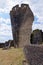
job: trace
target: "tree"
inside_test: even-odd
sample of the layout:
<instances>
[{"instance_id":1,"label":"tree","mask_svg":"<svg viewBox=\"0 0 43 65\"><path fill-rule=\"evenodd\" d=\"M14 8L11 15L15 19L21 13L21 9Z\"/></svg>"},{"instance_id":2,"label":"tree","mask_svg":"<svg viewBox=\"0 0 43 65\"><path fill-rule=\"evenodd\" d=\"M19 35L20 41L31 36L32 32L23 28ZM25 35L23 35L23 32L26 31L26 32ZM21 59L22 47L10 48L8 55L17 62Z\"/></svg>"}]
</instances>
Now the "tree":
<instances>
[{"instance_id":1,"label":"tree","mask_svg":"<svg viewBox=\"0 0 43 65\"><path fill-rule=\"evenodd\" d=\"M42 42L42 30L37 29L35 30L31 33L30 40L31 44L41 44Z\"/></svg>"}]
</instances>

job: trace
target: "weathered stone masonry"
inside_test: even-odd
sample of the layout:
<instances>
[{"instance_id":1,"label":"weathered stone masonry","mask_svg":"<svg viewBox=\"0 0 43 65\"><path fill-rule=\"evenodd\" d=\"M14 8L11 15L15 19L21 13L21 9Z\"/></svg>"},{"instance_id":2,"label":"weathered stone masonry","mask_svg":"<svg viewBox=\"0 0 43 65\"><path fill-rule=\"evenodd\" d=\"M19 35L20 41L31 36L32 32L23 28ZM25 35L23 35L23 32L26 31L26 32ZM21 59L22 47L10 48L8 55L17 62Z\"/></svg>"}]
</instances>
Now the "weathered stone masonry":
<instances>
[{"instance_id":1,"label":"weathered stone masonry","mask_svg":"<svg viewBox=\"0 0 43 65\"><path fill-rule=\"evenodd\" d=\"M38 44L34 45L25 46L24 49L26 59L29 65L43 65L43 45L36 45Z\"/></svg>"},{"instance_id":2,"label":"weathered stone masonry","mask_svg":"<svg viewBox=\"0 0 43 65\"><path fill-rule=\"evenodd\" d=\"M11 22L12 28L13 38L15 42L14 44L16 44L20 46L18 47L22 47L26 45L30 44L30 36L32 27L33 19L34 21L34 16L28 4L21 4L21 7L18 6L20 5L16 5L15 8L14 6L10 12Z\"/></svg>"}]
</instances>

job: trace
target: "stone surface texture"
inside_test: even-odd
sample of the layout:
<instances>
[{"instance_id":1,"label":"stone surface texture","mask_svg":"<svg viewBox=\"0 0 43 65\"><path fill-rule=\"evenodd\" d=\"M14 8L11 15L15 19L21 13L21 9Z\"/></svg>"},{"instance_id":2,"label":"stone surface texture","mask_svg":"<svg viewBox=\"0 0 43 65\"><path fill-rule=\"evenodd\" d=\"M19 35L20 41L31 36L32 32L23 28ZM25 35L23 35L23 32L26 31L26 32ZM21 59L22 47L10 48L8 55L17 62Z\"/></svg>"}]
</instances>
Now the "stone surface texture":
<instances>
[{"instance_id":1,"label":"stone surface texture","mask_svg":"<svg viewBox=\"0 0 43 65\"><path fill-rule=\"evenodd\" d=\"M33 12L31 10L28 4L21 4L21 7L18 6L20 5L16 5L15 8L14 6L10 12L11 22L12 28L13 38L15 42L16 43L14 44L19 44L19 47L24 47L26 45L30 44L30 36L32 29L32 25L34 18ZM15 41L15 40L16 40L17 41ZM18 42L19 43L17 43L17 42Z\"/></svg>"},{"instance_id":2,"label":"stone surface texture","mask_svg":"<svg viewBox=\"0 0 43 65\"><path fill-rule=\"evenodd\" d=\"M25 46L24 49L26 59L30 64L31 65L43 65L43 45L28 45L30 46Z\"/></svg>"}]
</instances>

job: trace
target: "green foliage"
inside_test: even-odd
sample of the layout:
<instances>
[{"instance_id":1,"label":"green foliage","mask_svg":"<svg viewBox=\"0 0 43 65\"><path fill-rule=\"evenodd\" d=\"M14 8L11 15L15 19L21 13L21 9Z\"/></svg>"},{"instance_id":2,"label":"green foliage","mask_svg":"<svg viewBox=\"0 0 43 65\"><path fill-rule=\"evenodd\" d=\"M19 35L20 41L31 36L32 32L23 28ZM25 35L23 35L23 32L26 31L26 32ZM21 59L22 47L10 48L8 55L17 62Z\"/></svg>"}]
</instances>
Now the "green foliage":
<instances>
[{"instance_id":1,"label":"green foliage","mask_svg":"<svg viewBox=\"0 0 43 65\"><path fill-rule=\"evenodd\" d=\"M42 42L42 30L37 29L35 30L31 33L30 40L31 44L41 44Z\"/></svg>"}]
</instances>

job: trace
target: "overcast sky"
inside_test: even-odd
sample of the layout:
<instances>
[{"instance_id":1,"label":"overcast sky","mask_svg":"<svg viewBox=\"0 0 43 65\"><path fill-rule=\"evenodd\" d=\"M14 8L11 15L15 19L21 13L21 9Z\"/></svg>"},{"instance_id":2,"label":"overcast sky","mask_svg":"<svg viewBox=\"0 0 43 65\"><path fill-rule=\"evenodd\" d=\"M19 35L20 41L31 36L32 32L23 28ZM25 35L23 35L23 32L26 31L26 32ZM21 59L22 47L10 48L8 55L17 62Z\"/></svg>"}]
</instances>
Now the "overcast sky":
<instances>
[{"instance_id":1,"label":"overcast sky","mask_svg":"<svg viewBox=\"0 0 43 65\"><path fill-rule=\"evenodd\" d=\"M32 30L37 29L37 28L43 30L43 0L2 0L4 1L0 0L0 42L4 42L10 39L13 39L12 35L11 24L10 17L9 13L13 6L15 6L17 4L21 5L19 4L24 3L30 4L29 5L30 7L33 12L34 16L34 22L32 26Z\"/></svg>"}]
</instances>

